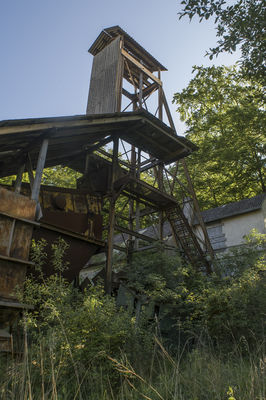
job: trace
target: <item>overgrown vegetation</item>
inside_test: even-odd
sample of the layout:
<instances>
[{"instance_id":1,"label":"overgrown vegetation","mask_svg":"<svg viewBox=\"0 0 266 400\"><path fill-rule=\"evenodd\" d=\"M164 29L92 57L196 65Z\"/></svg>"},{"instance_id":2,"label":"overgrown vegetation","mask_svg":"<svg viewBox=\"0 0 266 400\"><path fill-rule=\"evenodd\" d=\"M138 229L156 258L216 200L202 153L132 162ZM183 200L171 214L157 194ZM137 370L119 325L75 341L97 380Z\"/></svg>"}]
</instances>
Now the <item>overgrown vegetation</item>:
<instances>
[{"instance_id":1,"label":"overgrown vegetation","mask_svg":"<svg viewBox=\"0 0 266 400\"><path fill-rule=\"evenodd\" d=\"M211 276L206 276L184 263L179 256L166 254L162 248L135 257L126 269L127 280L123 285L133 299L133 307L118 307L116 299L105 295L101 284L90 287L84 292L65 281L62 274L67 267L62 260L67 245L60 239L53 246L52 262L55 273L47 278L42 270L46 257L46 244L43 240L33 246L32 259L35 263L36 273L28 277L20 300L34 306L34 310L24 314L20 327L24 341L15 347L16 352L0 358L0 398L4 400L76 400L141 400L266 400L265 312L266 308L265 281L265 235L252 234L247 240L247 245L218 259ZM265 7L262 1L242 1L226 2L222 0L183 0L180 16L206 18L216 16L218 42L216 47L210 50L210 58L224 51L234 52L238 45L242 50L241 69L220 67L194 67L195 76L184 91L175 94L174 100L182 117L186 122L188 138L199 146L199 151L191 156L188 162L197 195L203 207L208 208L255 195L265 190L265 148L263 125L265 117L263 98L265 45L263 41ZM79 173L67 168L55 167L44 170L43 183L74 188ZM1 178L1 183L10 184L15 177Z\"/></svg>"},{"instance_id":2,"label":"overgrown vegetation","mask_svg":"<svg viewBox=\"0 0 266 400\"><path fill-rule=\"evenodd\" d=\"M265 117L264 94L262 87L259 83L243 78L237 67L193 67L195 75L186 88L173 96L181 117L186 123L187 129L186 133L188 138L198 146L199 150L191 155L187 161L197 196L203 208L211 208L257 195L265 191L266 184L265 167L266 144L265 137Z\"/></svg>"},{"instance_id":3,"label":"overgrown vegetation","mask_svg":"<svg viewBox=\"0 0 266 400\"><path fill-rule=\"evenodd\" d=\"M62 271L67 267L62 261L66 245L61 239L53 247L53 263L56 273L48 278L41 273L46 254L44 240L34 246L33 256L39 276L38 281L32 276L26 280L23 301L35 305L34 311L25 314L22 324L24 332L23 356L19 357L12 356L9 361L2 359L0 376L1 384L1 399L121 399L167 399L181 400L226 399L233 396L238 400L264 399L266 394L265 377L264 323L266 304L264 288L265 282L265 269L261 251L265 245L265 236L253 235L244 249L220 261L212 277L207 277L195 271L176 256L167 255L159 249L154 253L135 258L128 273L128 289L145 299L138 320L132 309L118 308L114 298L104 295L101 285L91 287L83 293L62 279ZM151 304L157 304L162 308L153 319L147 311Z\"/></svg>"}]
</instances>

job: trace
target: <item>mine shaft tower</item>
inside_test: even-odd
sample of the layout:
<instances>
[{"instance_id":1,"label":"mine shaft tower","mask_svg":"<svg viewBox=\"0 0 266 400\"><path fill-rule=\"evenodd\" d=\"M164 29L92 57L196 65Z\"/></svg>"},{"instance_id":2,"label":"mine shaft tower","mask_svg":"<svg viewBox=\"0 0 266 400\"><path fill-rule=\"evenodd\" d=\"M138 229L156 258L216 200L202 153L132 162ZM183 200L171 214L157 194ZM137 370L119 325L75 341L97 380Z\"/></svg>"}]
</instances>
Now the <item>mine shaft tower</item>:
<instances>
[{"instance_id":1,"label":"mine shaft tower","mask_svg":"<svg viewBox=\"0 0 266 400\"><path fill-rule=\"evenodd\" d=\"M112 292L112 268L114 251L118 250L126 253L129 263L134 253L152 248L158 240L168 248L172 246L166 241L165 222L171 227L175 247L194 267L210 273L213 253L201 215L189 174L184 159L198 148L186 138L177 135L163 89L161 73L167 69L124 31L117 25L102 31L88 51L94 55L86 115L0 121L0 178L16 174L16 180L13 186L0 185L0 349L10 349L10 333L17 316L29 305L21 304L16 294L15 287L23 287L27 273L32 271L33 263L28 260L32 236L37 240L43 237L51 244L59 235L69 244L70 266L65 278L72 282L93 254L106 252L106 268L105 285L107 293ZM41 186L44 167L67 166L81 173L76 189ZM183 200L188 198L192 200L197 220L201 226L201 237L195 236L189 215L184 209ZM178 180L180 165L186 177L186 182ZM24 171L28 173L29 183L26 187L22 180ZM44 270L45 275L53 273L49 268L49 261ZM179 196L175 195L178 186Z\"/></svg>"},{"instance_id":2,"label":"mine shaft tower","mask_svg":"<svg viewBox=\"0 0 266 400\"><path fill-rule=\"evenodd\" d=\"M112 150L109 154L104 150L98 149L99 153L109 158L112 163L110 185L108 194L109 204L108 212L109 216L107 244L106 288L110 294L111 289L112 260L114 247L118 248L114 243L115 234L119 232L124 239L125 247L119 248L121 250L126 249L129 255L135 251L139 251L150 247L154 237L146 237L140 233L143 226L142 219L148 215L153 216L150 220L156 221L156 233L155 238L163 243L164 235L164 221L169 220L175 242L185 257L195 266L199 268L205 266L207 273L211 271L210 264L205 255L209 253L209 259L213 258L213 251L202 218L191 180L184 159L197 148L184 138L177 136L174 124L163 88L161 77L161 71L166 71L165 67L123 30L119 26L103 29L88 51L94 56L91 77L87 108L87 115L132 111L141 114L145 111L154 114L153 124L156 128L156 132L151 125L143 131L137 127L126 131L126 135L113 135L112 140L109 144ZM200 240L195 235L188 220L182 211L182 207L173 195L174 188L179 182L182 186L182 192L192 200L196 217L201 225L202 236ZM120 196L125 197L123 207L128 209L128 218L116 212L116 202ZM187 180L187 185L181 184L178 179L178 164L180 160ZM152 184L146 184L147 174L154 178ZM170 129L162 123L165 116ZM120 224L122 220L129 225ZM146 175L143 180L144 171Z\"/></svg>"}]
</instances>

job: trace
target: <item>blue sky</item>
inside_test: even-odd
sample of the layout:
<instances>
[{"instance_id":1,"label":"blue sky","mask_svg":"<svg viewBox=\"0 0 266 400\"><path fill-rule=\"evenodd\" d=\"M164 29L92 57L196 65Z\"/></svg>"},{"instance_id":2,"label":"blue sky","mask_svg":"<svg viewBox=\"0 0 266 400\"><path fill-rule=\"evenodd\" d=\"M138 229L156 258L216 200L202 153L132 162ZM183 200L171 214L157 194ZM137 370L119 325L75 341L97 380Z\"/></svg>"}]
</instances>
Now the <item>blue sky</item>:
<instances>
[{"instance_id":1,"label":"blue sky","mask_svg":"<svg viewBox=\"0 0 266 400\"><path fill-rule=\"evenodd\" d=\"M177 12L180 8L180 0L141 0L130 1L123 0L0 0L0 49L1 53L0 74L0 120L21 118L85 114L89 84L92 56L86 51L103 28L115 25L119 25L169 69L162 74L165 92L179 133L184 130L184 125L180 123L174 106L171 102L174 93L184 88L192 77L191 72L193 65L213 65L204 55L207 49L215 45L216 39L214 27L211 21L199 23L195 20L190 23L188 19L178 20ZM231 65L236 61L236 55L231 56L225 54L217 58L213 63Z\"/></svg>"}]
</instances>

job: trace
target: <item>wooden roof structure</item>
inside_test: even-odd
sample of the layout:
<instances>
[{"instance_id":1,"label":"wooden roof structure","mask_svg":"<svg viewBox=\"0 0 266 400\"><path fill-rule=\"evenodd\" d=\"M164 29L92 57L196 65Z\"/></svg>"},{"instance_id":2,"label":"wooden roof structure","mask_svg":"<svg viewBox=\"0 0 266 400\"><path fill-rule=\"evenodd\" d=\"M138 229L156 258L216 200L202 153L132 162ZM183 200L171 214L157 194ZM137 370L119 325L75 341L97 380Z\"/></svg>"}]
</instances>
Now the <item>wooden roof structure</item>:
<instances>
[{"instance_id":1,"label":"wooden roof structure","mask_svg":"<svg viewBox=\"0 0 266 400\"><path fill-rule=\"evenodd\" d=\"M36 169L40 145L45 138L49 138L49 146L46 161L46 167L62 164L66 165L84 153L92 152L99 147L111 141L116 137L120 138L132 145L140 147L148 153L167 164L187 156L197 148L194 144L183 137L177 136L174 130L143 109L138 111L91 115L82 115L63 117L41 118L10 120L0 121L0 177L8 176L17 173L18 168L30 154L33 169Z\"/></svg>"},{"instance_id":2,"label":"wooden roof structure","mask_svg":"<svg viewBox=\"0 0 266 400\"><path fill-rule=\"evenodd\" d=\"M167 69L146 50L119 26L112 26L114 27L105 28L99 35L96 39L91 46L88 51L94 56L102 50L116 38L120 35L123 39L123 45L126 50L130 53L134 55L140 61L144 62L147 68L152 72L160 70L161 71L167 71Z\"/></svg>"},{"instance_id":3,"label":"wooden roof structure","mask_svg":"<svg viewBox=\"0 0 266 400\"><path fill-rule=\"evenodd\" d=\"M130 175L128 175L117 180L114 184L115 189L119 190L121 186L123 189L122 193L126 196L137 199L148 207L156 208L159 210L164 210L175 207L178 203L176 199L172 196L148 184L144 181Z\"/></svg>"}]
</instances>

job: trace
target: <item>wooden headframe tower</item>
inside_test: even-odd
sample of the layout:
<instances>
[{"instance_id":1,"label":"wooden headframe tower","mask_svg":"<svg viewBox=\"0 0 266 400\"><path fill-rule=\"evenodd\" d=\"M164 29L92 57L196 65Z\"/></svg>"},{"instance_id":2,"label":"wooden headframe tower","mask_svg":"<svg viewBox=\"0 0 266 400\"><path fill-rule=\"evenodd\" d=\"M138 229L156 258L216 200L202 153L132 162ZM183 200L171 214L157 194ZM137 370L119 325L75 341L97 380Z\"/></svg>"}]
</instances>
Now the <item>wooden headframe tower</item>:
<instances>
[{"instance_id":1,"label":"wooden headframe tower","mask_svg":"<svg viewBox=\"0 0 266 400\"><path fill-rule=\"evenodd\" d=\"M20 303L15 290L17 286L23 287L26 275L34 265L28 260L32 235L36 238L45 237L51 242L60 235L68 242L72 264L66 278L72 281L94 253L106 252L106 292L112 293L112 267L114 250L125 251L129 263L134 253L152 248L158 240L167 248L177 248L181 255L195 267L210 273L213 253L206 229L202 220L194 189L184 159L198 148L186 138L177 135L163 89L161 75L167 69L125 32L120 27L116 26L102 31L88 51L94 56L86 115L0 121L0 177L16 175L16 181L13 187L0 187L0 349L11 350L10 331L18 315L31 306ZM81 173L76 189L41 187L44 168L57 165L67 166ZM201 228L200 237L196 236L193 227L191 209ZM22 181L24 171L27 171L30 184L25 188ZM170 230L175 243L165 240ZM51 273L48 262L44 270L47 275ZM186 179L180 179L180 167Z\"/></svg>"},{"instance_id":2,"label":"wooden headframe tower","mask_svg":"<svg viewBox=\"0 0 266 400\"><path fill-rule=\"evenodd\" d=\"M202 219L194 190L184 158L197 148L183 137L178 137L163 89L161 74L166 68L124 31L118 25L103 30L88 51L94 56L91 77L87 108L87 115L117 113L146 113L153 114L153 124L157 129L153 133L150 127L146 134L136 128L125 128L125 134L113 135L108 150L98 147L98 154L108 158L112 164L109 190L106 197L108 201L108 219L106 281L107 292L111 292L113 250L116 248L127 252L130 260L131 253L151 247L154 240L164 241L164 222L168 220L174 240L184 257L198 268L205 268L207 273L211 273L211 262L213 251ZM177 199L172 195L179 182L183 193L183 197L190 198L193 204L194 214L201 226L202 234L201 238L196 237L188 217L183 212L183 199ZM179 142L170 157L163 153L170 144L167 140L166 131ZM143 219L153 224L155 233L150 236L140 233L144 226ZM178 176L181 163L187 181L185 185L179 181ZM121 208L128 211L128 216L117 213L116 205L119 198ZM124 238L124 246L118 246L114 241L117 233ZM162 121L166 118L166 124Z\"/></svg>"}]
</instances>

